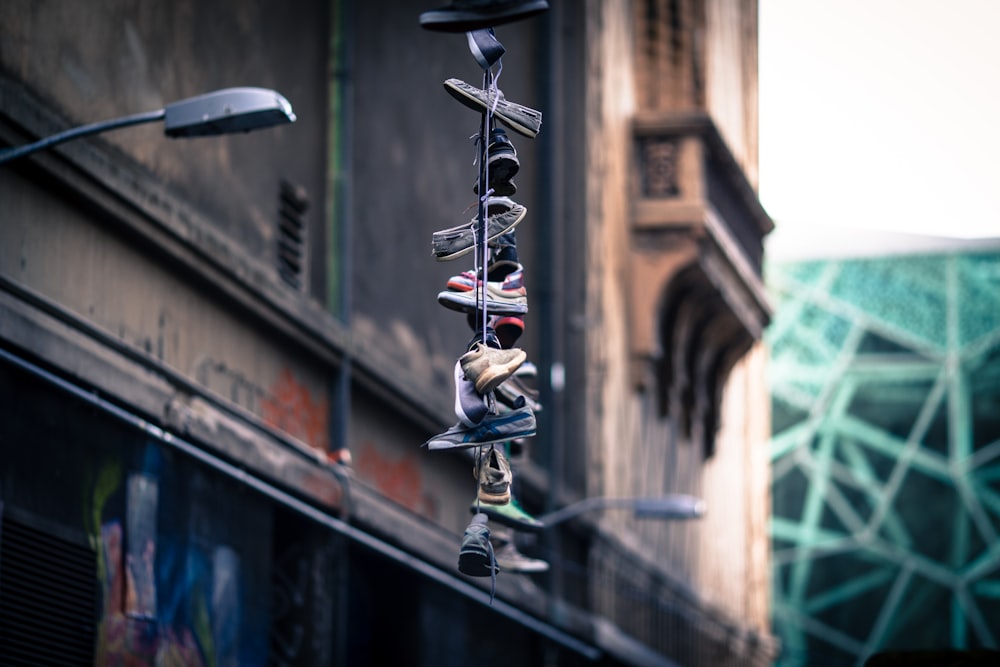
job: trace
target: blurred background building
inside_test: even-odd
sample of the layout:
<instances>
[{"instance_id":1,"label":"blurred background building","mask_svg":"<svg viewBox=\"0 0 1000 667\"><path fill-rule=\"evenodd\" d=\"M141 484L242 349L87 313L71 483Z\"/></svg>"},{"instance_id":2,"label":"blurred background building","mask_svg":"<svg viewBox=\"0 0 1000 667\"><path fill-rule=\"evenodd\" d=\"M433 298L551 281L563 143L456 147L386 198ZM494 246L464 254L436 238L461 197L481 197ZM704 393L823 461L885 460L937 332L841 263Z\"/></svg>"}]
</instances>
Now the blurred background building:
<instances>
[{"instance_id":1,"label":"blurred background building","mask_svg":"<svg viewBox=\"0 0 1000 667\"><path fill-rule=\"evenodd\" d=\"M775 316L767 335L771 356L768 368L773 406L772 469L773 481L772 535L774 628L782 643L779 665L853 665L882 650L997 649L1000 594L1000 243L989 239L967 240L856 231L818 236L809 255L769 260L766 278L775 303Z\"/></svg>"},{"instance_id":2,"label":"blurred background building","mask_svg":"<svg viewBox=\"0 0 1000 667\"><path fill-rule=\"evenodd\" d=\"M452 368L472 334L464 318L434 303L449 276L470 268L462 262L436 263L428 249L431 233L469 220L479 117L441 89L444 79L483 80L464 37L421 30L417 15L439 3L257 0L147 3L16 1L0 4L0 144L16 147L82 124L159 108L175 100L230 86L261 86L280 91L295 107L296 123L239 136L170 141L156 124L117 130L0 165L0 664L136 665L767 665L777 653L768 607L769 413L761 338L771 315L762 280L762 240L773 225L757 200L757 3L720 0L554 1L538 18L496 28L506 50L499 85L508 99L543 112L542 130L534 140L512 135L521 163L515 199L529 210L517 233L531 307L521 345L539 369L538 435L516 468L515 493L526 510L538 516L586 498L692 494L708 504L705 518L684 522L644 521L619 511L585 514L518 545L551 565L546 575L500 574L492 603L486 582L457 572L457 552L477 486L465 454L426 452L419 444L454 423Z\"/></svg>"}]
</instances>

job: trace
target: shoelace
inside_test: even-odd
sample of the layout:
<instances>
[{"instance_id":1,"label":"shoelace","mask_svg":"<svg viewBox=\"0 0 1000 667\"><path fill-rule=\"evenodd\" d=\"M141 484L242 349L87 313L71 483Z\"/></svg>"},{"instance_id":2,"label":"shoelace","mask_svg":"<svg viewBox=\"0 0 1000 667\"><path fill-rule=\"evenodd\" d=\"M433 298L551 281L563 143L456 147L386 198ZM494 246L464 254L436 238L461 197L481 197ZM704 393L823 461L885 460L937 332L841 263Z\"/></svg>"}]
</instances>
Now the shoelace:
<instances>
[{"instance_id":1,"label":"shoelace","mask_svg":"<svg viewBox=\"0 0 1000 667\"><path fill-rule=\"evenodd\" d=\"M486 542L490 563L491 586L490 593L490 602L491 606L495 596L495 592L497 568L494 550L488 534L487 535ZM476 514L481 513L481 504L477 493L475 502ZM477 462L481 460L482 450L482 445L477 451ZM477 488L478 486L478 476L477 474Z\"/></svg>"},{"instance_id":2,"label":"shoelace","mask_svg":"<svg viewBox=\"0 0 1000 667\"><path fill-rule=\"evenodd\" d=\"M490 604L492 605L495 595L496 578L497 570L495 555L492 543L487 536L486 544L487 542L487 550L489 555L490 561L491 586L490 593Z\"/></svg>"}]
</instances>

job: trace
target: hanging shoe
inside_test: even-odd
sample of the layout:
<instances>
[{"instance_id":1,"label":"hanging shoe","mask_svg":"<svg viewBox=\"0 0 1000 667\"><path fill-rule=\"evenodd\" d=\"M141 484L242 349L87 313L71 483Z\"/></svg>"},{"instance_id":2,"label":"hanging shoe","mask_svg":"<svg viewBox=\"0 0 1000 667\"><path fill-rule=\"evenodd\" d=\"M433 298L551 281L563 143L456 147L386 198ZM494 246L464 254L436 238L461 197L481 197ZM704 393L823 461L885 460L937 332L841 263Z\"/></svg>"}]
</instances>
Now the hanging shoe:
<instances>
[{"instance_id":1,"label":"hanging shoe","mask_svg":"<svg viewBox=\"0 0 1000 667\"><path fill-rule=\"evenodd\" d=\"M533 412L523 404L518 408L498 415L488 414L480 423L473 427L466 426L460 423L453 426L446 431L430 439L421 445L429 450L460 449L503 442L513 438L534 436L536 432L536 422Z\"/></svg>"},{"instance_id":2,"label":"hanging shoe","mask_svg":"<svg viewBox=\"0 0 1000 667\"><path fill-rule=\"evenodd\" d=\"M471 514L483 513L499 523L517 530L532 532L539 532L545 528L545 524L523 510L513 494L509 503L502 505L489 505L484 503L474 502L470 505L469 510Z\"/></svg>"},{"instance_id":3,"label":"hanging shoe","mask_svg":"<svg viewBox=\"0 0 1000 667\"><path fill-rule=\"evenodd\" d=\"M488 327L494 334L498 344L493 346L503 349L513 348L524 331L524 318L519 315L490 315L488 321ZM467 312L467 322L471 330L478 332L481 328L481 310Z\"/></svg>"},{"instance_id":4,"label":"hanging shoe","mask_svg":"<svg viewBox=\"0 0 1000 667\"><path fill-rule=\"evenodd\" d=\"M491 247L494 249L487 268L487 279L491 281L498 281L515 271L524 269L519 261L516 246L516 229L502 235L496 239Z\"/></svg>"},{"instance_id":5,"label":"hanging shoe","mask_svg":"<svg viewBox=\"0 0 1000 667\"><path fill-rule=\"evenodd\" d=\"M496 562L502 571L514 573L535 573L544 572L549 569L549 563L544 560L529 557L519 551L515 545L513 533L509 530L495 529L491 532L490 540L493 546Z\"/></svg>"},{"instance_id":6,"label":"hanging shoe","mask_svg":"<svg viewBox=\"0 0 1000 667\"><path fill-rule=\"evenodd\" d=\"M495 581L496 575L499 571L490 537L490 531L487 525L488 518L483 514L476 514L465 530L460 547L458 563L458 570L464 574L476 577L491 577L491 602L495 594Z\"/></svg>"},{"instance_id":7,"label":"hanging shoe","mask_svg":"<svg viewBox=\"0 0 1000 667\"><path fill-rule=\"evenodd\" d=\"M502 182L489 186L488 190L492 196L512 197L517 191L517 187L513 180L507 180L509 181ZM473 186L473 192L478 195L478 181Z\"/></svg>"},{"instance_id":8,"label":"hanging shoe","mask_svg":"<svg viewBox=\"0 0 1000 667\"><path fill-rule=\"evenodd\" d=\"M477 497L480 503L494 505L500 505L509 503L511 498L510 489L512 478L512 472L511 467L501 450L492 444L485 452L481 452L473 468L474 477L478 480L478 488Z\"/></svg>"},{"instance_id":9,"label":"hanging shoe","mask_svg":"<svg viewBox=\"0 0 1000 667\"><path fill-rule=\"evenodd\" d=\"M500 315L521 315L528 312L526 292L523 282L523 271L518 271L508 275L503 281L496 282L486 281L486 312ZM482 294L478 289L482 284L474 271L467 271L450 278L447 283L447 289L439 293L437 302L449 309L475 314L482 311Z\"/></svg>"},{"instance_id":10,"label":"hanging shoe","mask_svg":"<svg viewBox=\"0 0 1000 667\"><path fill-rule=\"evenodd\" d=\"M509 349L497 349L484 345L480 342L476 342L471 349L460 358L459 362L467 380L473 383L477 392L482 395L488 394L509 378L526 359L526 353L522 350L517 348Z\"/></svg>"},{"instance_id":11,"label":"hanging shoe","mask_svg":"<svg viewBox=\"0 0 1000 667\"><path fill-rule=\"evenodd\" d=\"M529 138L535 138L540 128L542 120L542 114L538 111L506 100L502 92L497 87L495 95L492 89L479 89L456 78L449 78L443 83L447 92L464 105L480 113L487 112L492 109L496 118L518 133Z\"/></svg>"},{"instance_id":12,"label":"hanging shoe","mask_svg":"<svg viewBox=\"0 0 1000 667\"><path fill-rule=\"evenodd\" d=\"M487 154L488 187L493 189L494 196L510 196L517 190L511 180L518 171L519 167L516 150L507 137L505 131L501 128L495 128L491 131ZM473 188L474 194L479 194L478 179Z\"/></svg>"},{"instance_id":13,"label":"hanging shoe","mask_svg":"<svg viewBox=\"0 0 1000 667\"><path fill-rule=\"evenodd\" d=\"M505 52L505 48L498 40L492 28L484 28L466 32L469 49L477 63L485 70L490 70L501 58Z\"/></svg>"},{"instance_id":14,"label":"hanging shoe","mask_svg":"<svg viewBox=\"0 0 1000 667\"><path fill-rule=\"evenodd\" d=\"M545 0L453 0L450 4L421 13L419 19L421 27L432 31L458 33L473 31L514 22L535 16L547 10L549 3Z\"/></svg>"},{"instance_id":15,"label":"hanging shoe","mask_svg":"<svg viewBox=\"0 0 1000 667\"><path fill-rule=\"evenodd\" d=\"M467 223L451 228L434 232L432 236L432 251L438 261L448 261L463 256L474 249L479 220L477 214ZM526 208L505 197L490 197L486 203L487 227L487 242L491 242L513 229L523 220L526 214Z\"/></svg>"},{"instance_id":16,"label":"hanging shoe","mask_svg":"<svg viewBox=\"0 0 1000 667\"><path fill-rule=\"evenodd\" d=\"M491 324L494 329L502 347L506 349L513 348L517 341L524 332L524 321L522 317L514 315L507 315L491 318Z\"/></svg>"}]
</instances>

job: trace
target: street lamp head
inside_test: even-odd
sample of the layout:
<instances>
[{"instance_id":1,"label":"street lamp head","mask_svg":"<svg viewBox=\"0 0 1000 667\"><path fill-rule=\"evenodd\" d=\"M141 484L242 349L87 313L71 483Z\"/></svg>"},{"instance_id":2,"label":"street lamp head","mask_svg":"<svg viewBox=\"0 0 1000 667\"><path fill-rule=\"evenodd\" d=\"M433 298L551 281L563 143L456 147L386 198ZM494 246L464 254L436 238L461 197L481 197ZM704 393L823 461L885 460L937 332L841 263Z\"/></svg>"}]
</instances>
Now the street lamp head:
<instances>
[{"instance_id":1,"label":"street lamp head","mask_svg":"<svg viewBox=\"0 0 1000 667\"><path fill-rule=\"evenodd\" d=\"M165 135L175 138L207 136L243 132L294 122L296 117L289 102L280 93L268 89L249 87L239 87L215 91L169 104L165 108Z\"/></svg>"},{"instance_id":2,"label":"street lamp head","mask_svg":"<svg viewBox=\"0 0 1000 667\"><path fill-rule=\"evenodd\" d=\"M296 118L288 101L276 91L260 88L241 87L220 90L172 103L162 109L122 117L69 129L27 145L0 150L0 164L81 137L130 126L164 120L166 134L171 137L197 137L250 131L275 125L294 122Z\"/></svg>"},{"instance_id":3,"label":"street lamp head","mask_svg":"<svg viewBox=\"0 0 1000 667\"><path fill-rule=\"evenodd\" d=\"M636 518L672 520L701 518L705 512L705 504L703 500L692 496L680 494L671 494L658 497L630 497L620 498L598 497L588 497L537 518L547 529L586 512L614 508L631 510Z\"/></svg>"},{"instance_id":4,"label":"street lamp head","mask_svg":"<svg viewBox=\"0 0 1000 667\"><path fill-rule=\"evenodd\" d=\"M634 502L634 513L637 518L683 519L701 518L705 513L705 503L701 498L679 494L674 494L661 497L645 498L637 498Z\"/></svg>"}]
</instances>

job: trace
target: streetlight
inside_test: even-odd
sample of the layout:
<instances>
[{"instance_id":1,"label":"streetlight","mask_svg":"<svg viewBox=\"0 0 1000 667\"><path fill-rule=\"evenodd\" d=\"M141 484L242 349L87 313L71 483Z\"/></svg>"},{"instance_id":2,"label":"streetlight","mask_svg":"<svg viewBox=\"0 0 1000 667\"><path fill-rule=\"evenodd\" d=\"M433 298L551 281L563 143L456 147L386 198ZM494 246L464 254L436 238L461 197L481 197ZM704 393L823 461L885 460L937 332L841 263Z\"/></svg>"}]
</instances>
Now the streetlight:
<instances>
[{"instance_id":1,"label":"streetlight","mask_svg":"<svg viewBox=\"0 0 1000 667\"><path fill-rule=\"evenodd\" d=\"M655 518L667 520L692 519L702 517L705 512L705 504L703 500L689 495L673 494L659 497L610 498L606 497L594 497L586 498L542 516L536 518L546 529L586 512L595 510L617 508L631 509L636 518Z\"/></svg>"},{"instance_id":2,"label":"streetlight","mask_svg":"<svg viewBox=\"0 0 1000 667\"><path fill-rule=\"evenodd\" d=\"M159 110L141 113L73 128L27 145L0 151L0 164L73 139L128 126L164 120L166 136L173 138L208 136L250 131L275 125L294 122L296 118L288 101L278 92L262 88L239 87L219 90L174 102Z\"/></svg>"}]
</instances>

